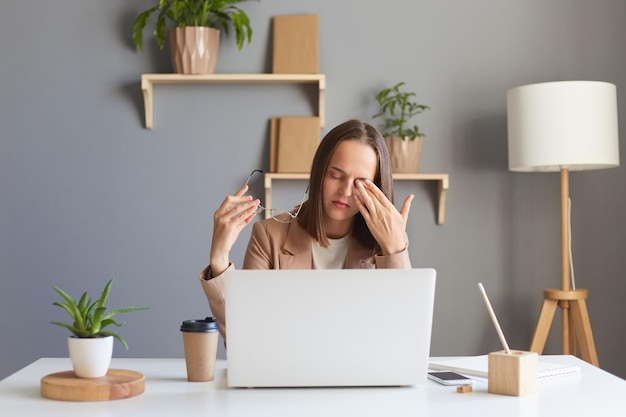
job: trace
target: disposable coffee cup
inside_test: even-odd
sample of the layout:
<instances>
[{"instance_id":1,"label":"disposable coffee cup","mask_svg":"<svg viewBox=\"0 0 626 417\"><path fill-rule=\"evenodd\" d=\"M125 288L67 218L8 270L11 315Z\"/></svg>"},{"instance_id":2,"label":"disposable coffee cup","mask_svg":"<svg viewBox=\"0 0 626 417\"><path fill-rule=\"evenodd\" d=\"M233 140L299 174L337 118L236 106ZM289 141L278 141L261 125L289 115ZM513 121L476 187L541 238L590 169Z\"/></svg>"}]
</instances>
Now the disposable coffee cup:
<instances>
[{"instance_id":1,"label":"disposable coffee cup","mask_svg":"<svg viewBox=\"0 0 626 417\"><path fill-rule=\"evenodd\" d=\"M219 331L218 322L212 317L208 317L203 320L187 320L183 322L180 328L182 332L186 366L188 381L195 382L205 382L214 380Z\"/></svg>"}]
</instances>

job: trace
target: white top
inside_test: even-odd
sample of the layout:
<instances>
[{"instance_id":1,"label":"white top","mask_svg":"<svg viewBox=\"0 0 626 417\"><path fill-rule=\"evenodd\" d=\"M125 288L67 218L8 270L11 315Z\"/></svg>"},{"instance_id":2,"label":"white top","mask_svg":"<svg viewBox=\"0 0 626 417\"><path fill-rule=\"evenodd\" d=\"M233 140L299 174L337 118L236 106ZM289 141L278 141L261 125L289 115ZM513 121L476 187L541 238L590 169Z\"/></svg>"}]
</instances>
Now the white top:
<instances>
[{"instance_id":1,"label":"white top","mask_svg":"<svg viewBox=\"0 0 626 417\"><path fill-rule=\"evenodd\" d=\"M45 358L37 361L0 382L0 415L5 416L44 416L48 417L109 416L157 417L161 416L212 417L241 417L270 416L275 417L342 416L352 415L362 417L392 416L396 417L415 416L425 417L460 416L464 417L547 416L589 417L594 416L624 416L626 381L572 356L540 356L552 362L581 365L581 376L555 379L539 383L539 393L521 397L487 394L487 384L476 382L471 393L459 394L454 387L440 385L429 380L422 387L378 388L352 388L256 389L226 388L226 360L218 360L215 382L187 382L184 359L113 359L111 368L135 370L146 376L145 392L138 396L120 400L96 402L67 402L45 399L40 396L40 379L46 375L71 369L69 358ZM373 365L384 366L385 357L373 359Z\"/></svg>"},{"instance_id":2,"label":"white top","mask_svg":"<svg viewBox=\"0 0 626 417\"><path fill-rule=\"evenodd\" d=\"M349 234L339 239L328 239L329 247L327 248L322 247L316 240L313 240L312 245L312 249L313 269L343 269L348 248Z\"/></svg>"}]
</instances>

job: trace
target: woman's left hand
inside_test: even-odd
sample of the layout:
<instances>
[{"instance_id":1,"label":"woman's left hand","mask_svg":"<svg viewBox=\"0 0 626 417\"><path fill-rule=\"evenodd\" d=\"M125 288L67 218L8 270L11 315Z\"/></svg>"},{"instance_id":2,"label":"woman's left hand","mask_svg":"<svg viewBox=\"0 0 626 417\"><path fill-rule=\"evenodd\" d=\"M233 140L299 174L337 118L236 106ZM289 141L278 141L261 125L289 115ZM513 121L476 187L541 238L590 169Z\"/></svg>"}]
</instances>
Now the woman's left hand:
<instances>
[{"instance_id":1,"label":"woman's left hand","mask_svg":"<svg viewBox=\"0 0 626 417\"><path fill-rule=\"evenodd\" d=\"M388 198L384 194L370 179L362 180L360 179L355 181L356 189L356 204L368 227L373 236L379 244L384 255L390 255L398 253L402 251L407 247L406 234L406 226L411 205L414 195L409 195L405 200L400 211L398 211Z\"/></svg>"}]
</instances>

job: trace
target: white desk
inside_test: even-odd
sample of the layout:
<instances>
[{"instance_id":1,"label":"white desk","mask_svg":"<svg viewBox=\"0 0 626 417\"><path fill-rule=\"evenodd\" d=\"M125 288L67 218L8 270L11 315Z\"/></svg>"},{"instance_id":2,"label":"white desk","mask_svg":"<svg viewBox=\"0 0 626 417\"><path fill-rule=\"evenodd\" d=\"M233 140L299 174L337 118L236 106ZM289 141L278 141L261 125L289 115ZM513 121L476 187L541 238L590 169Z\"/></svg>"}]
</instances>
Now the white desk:
<instances>
[{"instance_id":1,"label":"white desk","mask_svg":"<svg viewBox=\"0 0 626 417\"><path fill-rule=\"evenodd\" d=\"M183 416L187 417L244 416L298 417L311 416L377 416L430 416L443 417L496 416L500 417L523 416L626 416L626 381L590 365L572 356L550 356L548 361L581 365L581 376L562 378L540 383L538 394L522 397L512 397L488 394L486 384L476 383L473 393L461 394L456 392L456 388L443 386L430 381L420 387L368 388L349 388L229 389L226 385L226 361L218 361L215 381L203 383L187 383L184 359L113 359L112 368L136 370L143 373L146 378L145 392L138 396L121 400L98 402L63 402L42 398L40 394L40 379L47 374L72 369L69 359L46 358L38 360L0 382L0 416L88 416L92 417L107 416Z\"/></svg>"}]
</instances>

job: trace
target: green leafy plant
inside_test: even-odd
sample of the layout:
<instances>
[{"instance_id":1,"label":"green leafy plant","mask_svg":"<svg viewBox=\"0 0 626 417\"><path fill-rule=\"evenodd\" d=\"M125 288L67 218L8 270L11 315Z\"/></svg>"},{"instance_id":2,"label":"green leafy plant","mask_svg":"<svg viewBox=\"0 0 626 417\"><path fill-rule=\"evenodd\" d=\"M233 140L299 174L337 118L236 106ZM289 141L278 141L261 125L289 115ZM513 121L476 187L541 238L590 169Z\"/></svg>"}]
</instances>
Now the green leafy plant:
<instances>
[{"instance_id":1,"label":"green leafy plant","mask_svg":"<svg viewBox=\"0 0 626 417\"><path fill-rule=\"evenodd\" d=\"M419 129L418 125L407 126L411 119L429 108L428 106L420 104L414 101L415 93L411 92L402 91L402 87L406 84L403 82L399 82L395 86L381 90L377 95L376 99L379 105L379 112L372 117L375 118L382 117L384 121L384 125L381 129L384 136L399 137L403 140L407 137L411 140L415 140L416 137L425 136Z\"/></svg>"},{"instance_id":2,"label":"green leafy plant","mask_svg":"<svg viewBox=\"0 0 626 417\"><path fill-rule=\"evenodd\" d=\"M242 3L250 0L159 0L157 5L139 14L134 21L132 31L133 40L137 49L141 51L143 43L143 30L152 14L158 12L155 28L153 33L156 38L160 48L163 49L165 43L167 22L172 22L176 27L199 26L204 26L222 30L228 37L231 24L235 32L237 48L241 51L245 40L249 44L253 33L248 15L235 4Z\"/></svg>"},{"instance_id":3,"label":"green leafy plant","mask_svg":"<svg viewBox=\"0 0 626 417\"><path fill-rule=\"evenodd\" d=\"M111 288L114 279L110 279L98 299L94 301L90 298L87 292L84 292L79 300L73 298L65 292L56 286L52 286L55 291L63 298L64 302L58 301L52 304L62 308L70 315L73 320L72 324L60 322L50 322L53 324L66 328L77 337L82 338L92 338L108 336L112 336L120 342L128 350L128 345L120 335L113 331L104 329L108 326L113 325L120 327L124 324L116 321L112 318L117 314L148 309L149 307L142 306L119 308L108 312L105 303L109 295Z\"/></svg>"}]
</instances>

